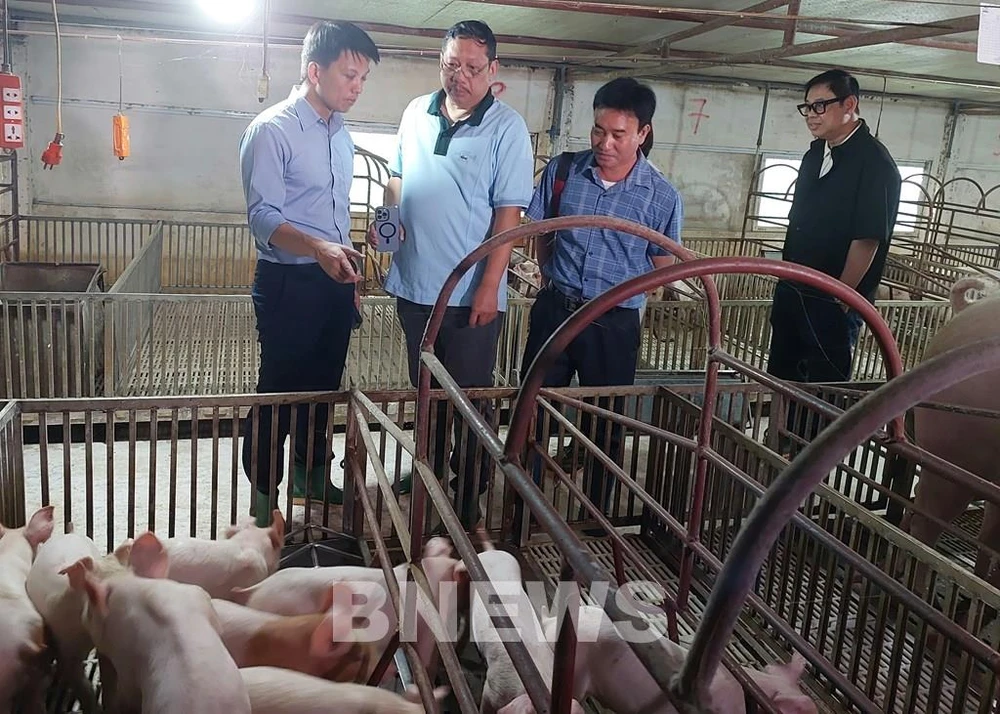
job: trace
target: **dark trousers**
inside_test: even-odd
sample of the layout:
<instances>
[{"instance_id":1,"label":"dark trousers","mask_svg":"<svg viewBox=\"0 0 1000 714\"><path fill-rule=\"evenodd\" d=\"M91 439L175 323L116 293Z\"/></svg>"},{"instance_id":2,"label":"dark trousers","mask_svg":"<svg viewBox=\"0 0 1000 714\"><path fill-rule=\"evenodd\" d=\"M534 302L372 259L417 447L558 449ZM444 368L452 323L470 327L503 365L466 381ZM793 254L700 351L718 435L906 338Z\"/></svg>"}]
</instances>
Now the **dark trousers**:
<instances>
[{"instance_id":1,"label":"dark trousers","mask_svg":"<svg viewBox=\"0 0 1000 714\"><path fill-rule=\"evenodd\" d=\"M494 383L494 370L499 336L504 318L502 312L487 326L469 327L470 307L448 307L434 345L434 354L458 385L463 388L492 387ZM493 469L493 460L484 448L476 458L479 442L470 429L465 436L463 449L462 419L455 410L453 426L455 445L449 460L449 468L461 478L461 489L457 478L450 481L457 498L462 491L458 514L464 525L471 528L479 519L478 496L487 490ZM410 382L416 387L418 383L420 347L433 306L414 303L397 297L397 314L406 338ZM435 423L429 447L432 451L434 473L441 477L445 470L445 455L448 451L447 400L440 400L432 417ZM494 408L491 400L473 400L473 404L488 422L492 424ZM440 388L438 381L432 378L432 389Z\"/></svg>"},{"instance_id":2,"label":"dark trousers","mask_svg":"<svg viewBox=\"0 0 1000 714\"><path fill-rule=\"evenodd\" d=\"M782 379L806 383L850 381L853 352L859 332L861 317L853 311L846 312L830 295L816 293L782 280L776 287L773 299L770 321L772 332L767 373ZM786 429L811 441L818 432L818 424L815 418L799 420L809 422L809 427L802 423L796 425L796 405L790 404L786 425Z\"/></svg>"},{"instance_id":3,"label":"dark trousers","mask_svg":"<svg viewBox=\"0 0 1000 714\"><path fill-rule=\"evenodd\" d=\"M628 385L634 384L640 340L640 310L616 307L585 328L558 357L544 376L543 385L550 387L567 387L576 373L581 387ZM569 300L550 285L539 292L530 313L529 331L521 364L522 379L547 340L580 304ZM586 460L589 479L588 496L603 512L607 513L614 479L609 477L604 466L589 454ZM608 455L616 461L620 458L622 447L622 427L613 423L608 437L606 419L597 419L593 441L602 450L607 439L609 444ZM612 406L602 402L597 405L622 414L625 398L615 397ZM591 417L585 413L581 419L581 432L590 437ZM541 483L541 461L536 459L533 471L536 483ZM539 409L535 438L542 439L542 410Z\"/></svg>"},{"instance_id":4,"label":"dark trousers","mask_svg":"<svg viewBox=\"0 0 1000 714\"><path fill-rule=\"evenodd\" d=\"M285 265L258 260L252 292L261 351L257 393L316 391L337 391L340 387L356 310L354 303L354 285L338 283L328 276L317 264ZM247 477L252 480L252 457L256 454L256 487L259 493L268 493L273 459L276 485L282 482L284 461L284 442L290 432L291 406L278 406L276 450L271 450L273 409L270 405L252 408L242 425L242 461ZM296 406L295 461L311 468L324 464L328 453L327 437L328 405L315 405L312 427L312 452L307 453L310 434L309 405ZM259 422L255 448L252 430L254 417Z\"/></svg>"}]
</instances>

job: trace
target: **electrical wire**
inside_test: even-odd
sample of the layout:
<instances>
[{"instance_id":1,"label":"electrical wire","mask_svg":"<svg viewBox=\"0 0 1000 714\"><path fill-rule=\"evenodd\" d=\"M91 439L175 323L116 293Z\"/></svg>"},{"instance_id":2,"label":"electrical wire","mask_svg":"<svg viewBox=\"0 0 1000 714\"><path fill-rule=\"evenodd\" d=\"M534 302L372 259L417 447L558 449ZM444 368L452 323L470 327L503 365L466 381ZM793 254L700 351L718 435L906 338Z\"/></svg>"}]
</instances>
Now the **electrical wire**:
<instances>
[{"instance_id":1,"label":"electrical wire","mask_svg":"<svg viewBox=\"0 0 1000 714\"><path fill-rule=\"evenodd\" d=\"M62 58L61 35L59 25L57 6L56 0L52 0L52 6L55 29L55 33L57 64L57 98L56 121L56 134L63 134L62 125Z\"/></svg>"},{"instance_id":2,"label":"electrical wire","mask_svg":"<svg viewBox=\"0 0 1000 714\"><path fill-rule=\"evenodd\" d=\"M119 114L123 114L123 40L120 34L117 36L118 42L119 77Z\"/></svg>"}]
</instances>

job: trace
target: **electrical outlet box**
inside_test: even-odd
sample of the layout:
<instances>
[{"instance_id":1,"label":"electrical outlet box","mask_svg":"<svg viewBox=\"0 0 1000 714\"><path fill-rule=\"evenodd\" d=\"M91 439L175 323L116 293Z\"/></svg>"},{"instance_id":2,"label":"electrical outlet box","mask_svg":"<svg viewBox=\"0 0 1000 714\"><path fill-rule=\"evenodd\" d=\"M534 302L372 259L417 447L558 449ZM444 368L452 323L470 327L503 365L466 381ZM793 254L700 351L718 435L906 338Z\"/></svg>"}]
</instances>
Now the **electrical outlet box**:
<instances>
[{"instance_id":1,"label":"electrical outlet box","mask_svg":"<svg viewBox=\"0 0 1000 714\"><path fill-rule=\"evenodd\" d=\"M18 76L4 72L0 72L0 119L3 125L0 131L0 149L9 150L16 150L24 147L24 111L21 81Z\"/></svg>"},{"instance_id":2,"label":"electrical outlet box","mask_svg":"<svg viewBox=\"0 0 1000 714\"><path fill-rule=\"evenodd\" d=\"M19 144L23 143L22 125L18 123L4 123L4 131L3 135L6 142L13 144Z\"/></svg>"}]
</instances>

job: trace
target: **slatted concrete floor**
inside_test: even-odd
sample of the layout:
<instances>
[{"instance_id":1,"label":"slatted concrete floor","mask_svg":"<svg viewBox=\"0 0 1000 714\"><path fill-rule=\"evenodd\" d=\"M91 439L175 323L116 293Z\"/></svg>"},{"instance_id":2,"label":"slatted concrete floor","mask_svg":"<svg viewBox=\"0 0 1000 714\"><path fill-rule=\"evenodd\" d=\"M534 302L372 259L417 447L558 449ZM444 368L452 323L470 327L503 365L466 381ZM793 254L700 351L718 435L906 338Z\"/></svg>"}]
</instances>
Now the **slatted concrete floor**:
<instances>
[{"instance_id":1,"label":"slatted concrete floor","mask_svg":"<svg viewBox=\"0 0 1000 714\"><path fill-rule=\"evenodd\" d=\"M979 698L971 694L955 706L955 679L951 671L942 672L938 680L929 660L920 661L920 666L914 666L915 638L906 632L898 646L901 651L900 682L908 682L911 675L917 678L917 699L910 707L903 691L898 694L890 706L886 701L886 676L897 637L892 621L876 633L874 613L868 615L859 634L849 623L858 623L862 599L856 590L845 591L841 581L832 587L832 597L846 610L841 617L849 625L839 632L841 652L851 653L855 638L860 634L862 638L861 672L866 669L872 657L873 643L877 642L878 667L876 701L885 702L878 710L898 714L993 711L981 709ZM757 666L776 661L787 661L788 655L771 635L750 619L745 610L729 644L729 653L742 665ZM558 579L563 560L557 548L548 542L531 544L523 551L529 564L554 588ZM656 577L669 584L675 593L678 581L677 574L657 557L638 535L628 535L627 539ZM680 644L688 646L695 631L690 623L699 621L709 594L708 588L696 581L689 602L690 612L688 621L678 620ZM847 711L843 704L834 700L817 679L807 673L801 681L821 712L837 713ZM602 566L614 573L614 562L610 540L604 538L583 538L583 542ZM797 604L800 622L807 609L812 611L814 622L819 620L823 604L807 598L802 591L790 595ZM803 578L798 583L788 582L785 587L801 591L809 587L811 565L806 564ZM927 696L935 681L941 692L934 708L928 706ZM644 581L640 572L626 562L625 575L629 581ZM661 616L649 620L652 627L665 635L667 618Z\"/></svg>"},{"instance_id":2,"label":"slatted concrete floor","mask_svg":"<svg viewBox=\"0 0 1000 714\"><path fill-rule=\"evenodd\" d=\"M259 351L252 303L248 300L242 301L195 300L181 302L165 302L155 306L149 339L141 347L135 368L124 382L122 396L140 396L254 393L259 365ZM348 384L366 389L410 388L403 337L391 305L368 305L363 325L352 336L345 378Z\"/></svg>"}]
</instances>

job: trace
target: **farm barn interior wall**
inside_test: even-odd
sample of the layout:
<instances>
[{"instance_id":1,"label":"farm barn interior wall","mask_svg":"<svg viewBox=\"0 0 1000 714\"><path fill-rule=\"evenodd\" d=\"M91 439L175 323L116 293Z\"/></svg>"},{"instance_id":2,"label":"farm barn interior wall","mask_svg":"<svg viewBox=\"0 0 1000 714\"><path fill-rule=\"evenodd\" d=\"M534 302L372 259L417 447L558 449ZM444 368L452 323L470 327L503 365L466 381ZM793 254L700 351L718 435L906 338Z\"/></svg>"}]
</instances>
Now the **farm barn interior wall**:
<instances>
[{"instance_id":1,"label":"farm barn interior wall","mask_svg":"<svg viewBox=\"0 0 1000 714\"><path fill-rule=\"evenodd\" d=\"M44 215L87 215L240 222L244 209L238 169L237 146L241 132L255 112L285 97L299 74L297 49L277 46L270 54L270 97L261 105L255 96L261 56L260 46L185 44L125 41L122 50L124 100L131 124L131 157L119 162L111 150L111 118L118 109L119 46L115 41L63 38L63 126L66 137L63 162L52 171L44 170L39 157L54 134L56 85L54 39L31 35L16 42L15 68L26 82L27 148L21 152L21 212ZM685 196L687 235L736 235L741 230L748 188L759 154L799 158L811 139L794 107L801 94L773 88L767 97L760 87L654 82L658 103L652 159ZM989 187L1000 182L1000 118L962 115L957 118L950 156L946 162L949 105L928 100L886 99L865 95L861 109L898 161L925 164L932 173L946 166L947 177L968 176ZM353 132L392 133L409 98L438 87L437 59L385 57L372 71L363 95L348 118ZM554 95L553 70L504 67L498 77L502 98L521 112L538 141L539 153L548 154ZM568 84L554 150L587 147L593 95L601 81L581 80ZM877 91L876 83L867 78L862 88Z\"/></svg>"}]
</instances>

